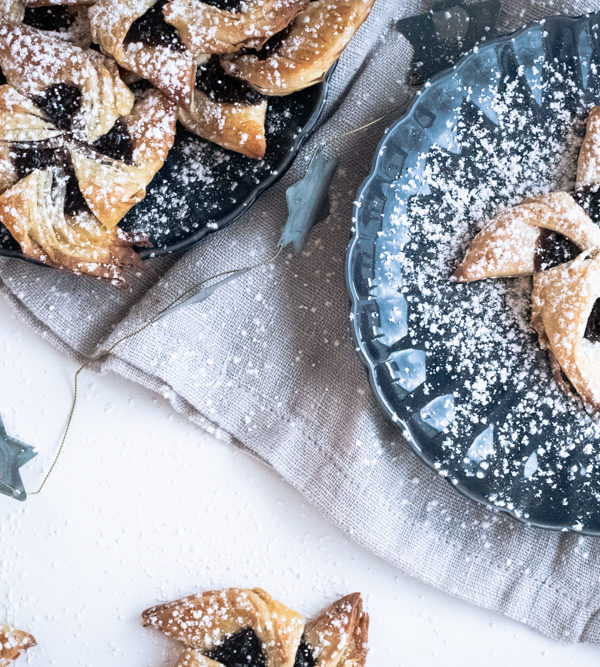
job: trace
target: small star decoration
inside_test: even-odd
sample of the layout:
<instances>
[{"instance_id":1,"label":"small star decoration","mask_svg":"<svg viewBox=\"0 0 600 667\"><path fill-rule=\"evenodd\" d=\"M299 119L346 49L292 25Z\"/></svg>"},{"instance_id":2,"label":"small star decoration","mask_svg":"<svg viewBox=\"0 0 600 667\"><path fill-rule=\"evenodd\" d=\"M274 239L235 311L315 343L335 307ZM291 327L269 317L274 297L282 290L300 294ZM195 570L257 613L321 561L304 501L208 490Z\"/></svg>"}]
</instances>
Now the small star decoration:
<instances>
[{"instance_id":1,"label":"small star decoration","mask_svg":"<svg viewBox=\"0 0 600 667\"><path fill-rule=\"evenodd\" d=\"M23 484L19 471L20 468L36 456L36 452L34 448L19 441L11 437L7 434L1 417L0 418L0 493L20 501L25 501L27 496Z\"/></svg>"},{"instance_id":2,"label":"small star decoration","mask_svg":"<svg viewBox=\"0 0 600 667\"><path fill-rule=\"evenodd\" d=\"M434 4L428 13L403 19L397 22L396 27L412 44L414 52L409 79L410 85L420 85L437 73L455 64L461 55L469 50L479 42L492 35L501 9L500 0L488 0L474 4L466 4L461 0L443 0Z\"/></svg>"}]
</instances>

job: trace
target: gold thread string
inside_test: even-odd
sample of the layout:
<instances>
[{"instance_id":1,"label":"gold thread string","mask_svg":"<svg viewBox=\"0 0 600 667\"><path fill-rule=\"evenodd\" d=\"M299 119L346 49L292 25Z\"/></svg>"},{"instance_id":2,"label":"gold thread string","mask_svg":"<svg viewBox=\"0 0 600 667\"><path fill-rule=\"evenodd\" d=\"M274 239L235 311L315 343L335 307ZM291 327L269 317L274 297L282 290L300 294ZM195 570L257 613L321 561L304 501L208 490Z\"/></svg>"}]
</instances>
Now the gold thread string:
<instances>
[{"instance_id":1,"label":"gold thread string","mask_svg":"<svg viewBox=\"0 0 600 667\"><path fill-rule=\"evenodd\" d=\"M142 327L119 339L106 350L83 364L75 371L73 386L73 397L66 425L56 454L50 467L38 489L30 493L31 496L40 495L57 465L62 455L72 424L79 397L78 387L80 374L86 369L89 363L102 360L115 350L122 343L138 335L157 322L162 316L179 303L184 302L189 295L195 292L209 282L240 272L248 272L269 264L275 261L283 251L283 246L279 245L277 253L272 257L264 261L238 269L234 269L222 272L209 277L192 286L180 295L164 308L151 320L145 323ZM18 491L6 483L1 484L15 494Z\"/></svg>"}]
</instances>

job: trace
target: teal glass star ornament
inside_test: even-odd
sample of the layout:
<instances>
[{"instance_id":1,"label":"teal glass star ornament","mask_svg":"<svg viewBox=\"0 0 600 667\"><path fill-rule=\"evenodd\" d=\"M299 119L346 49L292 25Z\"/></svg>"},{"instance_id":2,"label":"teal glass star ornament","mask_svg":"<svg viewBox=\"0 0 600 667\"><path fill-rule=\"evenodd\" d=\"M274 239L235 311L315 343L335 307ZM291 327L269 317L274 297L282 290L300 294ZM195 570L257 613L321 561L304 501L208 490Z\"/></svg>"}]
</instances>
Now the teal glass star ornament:
<instances>
[{"instance_id":1,"label":"teal glass star ornament","mask_svg":"<svg viewBox=\"0 0 600 667\"><path fill-rule=\"evenodd\" d=\"M0 493L20 501L26 501L27 495L20 474L19 469L35 457L37 453L34 448L11 437L6 432L2 418L0 416Z\"/></svg>"},{"instance_id":2,"label":"teal glass star ornament","mask_svg":"<svg viewBox=\"0 0 600 667\"><path fill-rule=\"evenodd\" d=\"M420 85L437 73L455 64L463 53L468 51L481 41L493 35L501 8L501 0L491 0L467 5L463 0L443 0L434 4L428 13L403 19L397 22L396 27L410 42L414 49L414 53L408 82L412 85Z\"/></svg>"}]
</instances>

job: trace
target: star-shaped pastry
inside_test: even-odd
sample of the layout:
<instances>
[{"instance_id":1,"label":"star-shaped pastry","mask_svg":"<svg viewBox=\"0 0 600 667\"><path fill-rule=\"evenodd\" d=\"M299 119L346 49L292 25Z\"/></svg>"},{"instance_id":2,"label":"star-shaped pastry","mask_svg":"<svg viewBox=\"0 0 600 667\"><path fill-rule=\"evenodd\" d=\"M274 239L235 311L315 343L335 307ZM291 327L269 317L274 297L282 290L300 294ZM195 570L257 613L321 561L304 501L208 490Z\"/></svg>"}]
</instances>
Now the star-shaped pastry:
<instances>
[{"instance_id":1,"label":"star-shaped pastry","mask_svg":"<svg viewBox=\"0 0 600 667\"><path fill-rule=\"evenodd\" d=\"M366 663L369 616L363 609L361 595L357 593L346 596L329 607L315 620L309 621L299 614L273 599L262 589L247 590L232 588L219 591L210 591L148 609L142 614L144 626L153 627L185 646L177 667L225 667L229 665L248 665L254 667L363 667Z\"/></svg>"},{"instance_id":2,"label":"star-shaped pastry","mask_svg":"<svg viewBox=\"0 0 600 667\"><path fill-rule=\"evenodd\" d=\"M500 0L488 0L475 4L466 4L461 0L443 0L434 4L428 13L399 20L396 27L412 44L414 52L409 79L410 85L420 85L440 71L455 64L459 57L483 39L492 35L501 9Z\"/></svg>"},{"instance_id":3,"label":"star-shaped pastry","mask_svg":"<svg viewBox=\"0 0 600 667\"><path fill-rule=\"evenodd\" d=\"M147 186L161 167L174 140L177 108L170 100L157 91L150 90L137 98L121 79L115 62L93 50L81 48L26 26L0 20L0 66L8 84L0 86L0 220L19 244L24 255L39 262L118 283L124 280L124 270L140 262L133 247L145 241L119 229L118 224L131 208L145 197Z\"/></svg>"},{"instance_id":4,"label":"star-shaped pastry","mask_svg":"<svg viewBox=\"0 0 600 667\"><path fill-rule=\"evenodd\" d=\"M0 493L8 496L20 501L25 501L27 497L19 471L19 469L35 457L37 454L33 447L21 442L7 434L1 416L0 418Z\"/></svg>"},{"instance_id":5,"label":"star-shaped pastry","mask_svg":"<svg viewBox=\"0 0 600 667\"><path fill-rule=\"evenodd\" d=\"M36 645L36 639L30 634L9 626L0 623L0 667L6 667L18 658L23 652Z\"/></svg>"},{"instance_id":6,"label":"star-shaped pastry","mask_svg":"<svg viewBox=\"0 0 600 667\"><path fill-rule=\"evenodd\" d=\"M465 257L455 273L456 281L466 283L485 279L533 276L532 311L532 327L538 335L540 345L548 351L556 382L566 391L578 395L589 412L600 414L600 124L600 107L594 107L588 117L586 134L580 152L574 193L558 192L527 198L519 205L499 213L474 239Z\"/></svg>"}]
</instances>

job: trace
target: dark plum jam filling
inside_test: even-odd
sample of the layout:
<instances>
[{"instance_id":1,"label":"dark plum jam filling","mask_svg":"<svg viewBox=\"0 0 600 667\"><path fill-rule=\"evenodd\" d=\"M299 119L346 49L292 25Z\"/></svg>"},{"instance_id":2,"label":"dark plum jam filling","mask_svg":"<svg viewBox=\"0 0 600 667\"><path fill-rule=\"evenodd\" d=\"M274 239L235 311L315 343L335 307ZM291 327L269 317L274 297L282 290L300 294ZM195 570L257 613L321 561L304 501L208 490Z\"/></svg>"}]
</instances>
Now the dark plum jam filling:
<instances>
[{"instance_id":1,"label":"dark plum jam filling","mask_svg":"<svg viewBox=\"0 0 600 667\"><path fill-rule=\"evenodd\" d=\"M133 162L133 143L126 123L120 118L108 133L99 138L92 146L96 151L111 158L124 162L130 166Z\"/></svg>"},{"instance_id":2,"label":"dark plum jam filling","mask_svg":"<svg viewBox=\"0 0 600 667\"><path fill-rule=\"evenodd\" d=\"M589 318L588 321L585 333L585 338L590 341L596 343L600 342L600 298L595 303Z\"/></svg>"},{"instance_id":3,"label":"dark plum jam filling","mask_svg":"<svg viewBox=\"0 0 600 667\"><path fill-rule=\"evenodd\" d=\"M550 230L545 229L541 229L535 253L535 269L537 272L549 269L572 260L579 255L581 251L577 245L564 236Z\"/></svg>"},{"instance_id":4,"label":"dark plum jam filling","mask_svg":"<svg viewBox=\"0 0 600 667\"><path fill-rule=\"evenodd\" d=\"M80 90L75 86L63 83L59 83L50 85L42 94L32 97L32 101L42 110L50 122L61 130L68 131L72 129L74 119L81 108L81 101L82 95Z\"/></svg>"},{"instance_id":5,"label":"dark plum jam filling","mask_svg":"<svg viewBox=\"0 0 600 667\"><path fill-rule=\"evenodd\" d=\"M11 148L10 155L16 172L19 179L24 178L34 171L40 169L44 169L50 167L65 167L69 162L69 158L67 152L52 145L48 142L33 142L26 144L14 144Z\"/></svg>"},{"instance_id":6,"label":"dark plum jam filling","mask_svg":"<svg viewBox=\"0 0 600 667\"><path fill-rule=\"evenodd\" d=\"M217 647L207 654L208 657L222 664L226 667L266 667L266 660L261 643L255 632L251 629L247 629L239 632L228 638L224 643Z\"/></svg>"},{"instance_id":7,"label":"dark plum jam filling","mask_svg":"<svg viewBox=\"0 0 600 667\"><path fill-rule=\"evenodd\" d=\"M68 30L71 26L73 22L73 16L68 7L60 6L54 7L30 7L26 8L23 23L32 27L42 30L57 32L62 32Z\"/></svg>"},{"instance_id":8,"label":"dark plum jam filling","mask_svg":"<svg viewBox=\"0 0 600 667\"><path fill-rule=\"evenodd\" d=\"M259 103L265 98L245 82L226 73L223 69L218 59L214 58L204 64L198 67L196 79L196 87L210 97L214 101L222 103L236 103L250 105Z\"/></svg>"},{"instance_id":9,"label":"dark plum jam filling","mask_svg":"<svg viewBox=\"0 0 600 667\"><path fill-rule=\"evenodd\" d=\"M316 661L314 656L314 652L311 646L306 642L302 640L299 647L295 660L294 667L315 667Z\"/></svg>"},{"instance_id":10,"label":"dark plum jam filling","mask_svg":"<svg viewBox=\"0 0 600 667\"><path fill-rule=\"evenodd\" d=\"M576 201L588 214L596 224L600 224L600 186L584 186L576 189L573 195Z\"/></svg>"},{"instance_id":11,"label":"dark plum jam filling","mask_svg":"<svg viewBox=\"0 0 600 667\"><path fill-rule=\"evenodd\" d=\"M145 14L137 19L131 26L126 36L125 41L126 44L137 43L152 47L157 46L162 46L176 52L184 52L186 49L175 28L166 22L163 15L162 10L168 0L160 0L156 4L149 9Z\"/></svg>"},{"instance_id":12,"label":"dark plum jam filling","mask_svg":"<svg viewBox=\"0 0 600 667\"><path fill-rule=\"evenodd\" d=\"M224 11L228 11L233 13L237 13L241 7L242 3L242 0L204 0L204 3Z\"/></svg>"}]
</instances>

